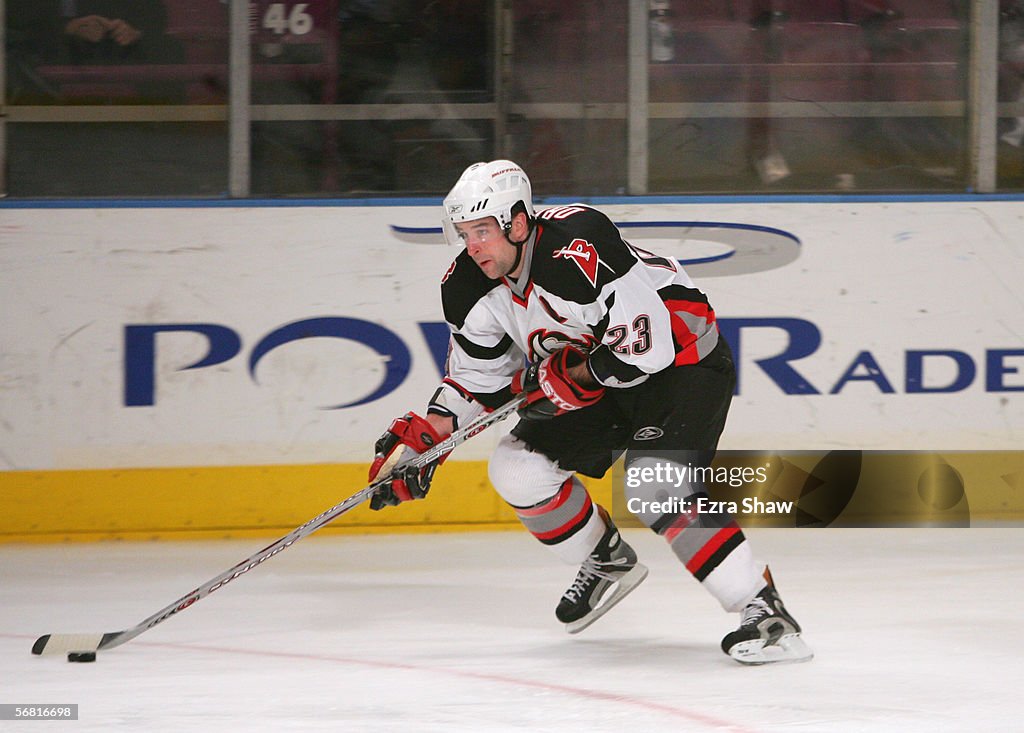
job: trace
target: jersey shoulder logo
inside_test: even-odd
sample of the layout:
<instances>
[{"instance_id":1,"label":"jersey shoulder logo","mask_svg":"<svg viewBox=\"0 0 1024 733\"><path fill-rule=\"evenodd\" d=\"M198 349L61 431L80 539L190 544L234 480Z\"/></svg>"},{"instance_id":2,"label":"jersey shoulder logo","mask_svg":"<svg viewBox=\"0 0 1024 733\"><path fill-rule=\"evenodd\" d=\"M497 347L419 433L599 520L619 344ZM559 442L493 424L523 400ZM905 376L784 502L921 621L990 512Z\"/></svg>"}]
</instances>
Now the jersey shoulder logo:
<instances>
[{"instance_id":1,"label":"jersey shoulder logo","mask_svg":"<svg viewBox=\"0 0 1024 733\"><path fill-rule=\"evenodd\" d=\"M578 266L592 286L596 287L598 274L598 267L603 264L606 268L611 269L607 264L600 260L597 250L593 244L581 238L576 238L567 246L553 252L552 258L557 259L562 258L571 260Z\"/></svg>"}]
</instances>

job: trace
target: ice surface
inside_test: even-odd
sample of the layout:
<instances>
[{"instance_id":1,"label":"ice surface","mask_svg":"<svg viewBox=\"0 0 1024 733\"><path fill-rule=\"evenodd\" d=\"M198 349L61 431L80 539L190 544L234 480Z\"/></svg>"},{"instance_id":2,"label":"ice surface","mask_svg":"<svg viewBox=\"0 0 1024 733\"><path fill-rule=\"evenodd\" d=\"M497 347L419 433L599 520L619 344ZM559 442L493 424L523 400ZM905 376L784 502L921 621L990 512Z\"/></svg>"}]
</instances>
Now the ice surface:
<instances>
[{"instance_id":1,"label":"ice surface","mask_svg":"<svg viewBox=\"0 0 1024 733\"><path fill-rule=\"evenodd\" d=\"M185 730L464 731L1021 731L1018 695L1024 684L1019 610L1024 607L1024 531L974 528L903 530L762 530L748 532L758 557L769 561L783 597L818 655L811 663L743 668L721 653L718 640L737 623L680 567L664 542L643 529L625 531L652 573L646 582L613 611L577 637L566 634L554 617L554 607L577 570L560 564L525 532L429 535L318 536L305 540L183 612L88 665L29 654L34 639L44 633L116 631L127 628L265 545L260 540L0 546L0 703L79 704L79 721L45 725L83 731ZM4 730L38 730L35 722L0 723Z\"/></svg>"}]
</instances>

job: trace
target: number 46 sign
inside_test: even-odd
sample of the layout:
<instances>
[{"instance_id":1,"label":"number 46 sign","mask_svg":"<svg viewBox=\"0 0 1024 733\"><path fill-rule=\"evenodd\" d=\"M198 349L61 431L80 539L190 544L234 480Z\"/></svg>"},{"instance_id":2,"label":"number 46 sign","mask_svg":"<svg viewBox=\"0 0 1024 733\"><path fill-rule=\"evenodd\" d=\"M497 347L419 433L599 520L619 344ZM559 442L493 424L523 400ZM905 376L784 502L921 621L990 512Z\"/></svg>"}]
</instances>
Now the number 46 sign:
<instances>
[{"instance_id":1,"label":"number 46 sign","mask_svg":"<svg viewBox=\"0 0 1024 733\"><path fill-rule=\"evenodd\" d=\"M323 0L305 3L266 2L262 1L250 3L250 31L254 37L272 37L279 40L281 36L303 36L318 28L330 27L330 10L333 3L328 0Z\"/></svg>"}]
</instances>

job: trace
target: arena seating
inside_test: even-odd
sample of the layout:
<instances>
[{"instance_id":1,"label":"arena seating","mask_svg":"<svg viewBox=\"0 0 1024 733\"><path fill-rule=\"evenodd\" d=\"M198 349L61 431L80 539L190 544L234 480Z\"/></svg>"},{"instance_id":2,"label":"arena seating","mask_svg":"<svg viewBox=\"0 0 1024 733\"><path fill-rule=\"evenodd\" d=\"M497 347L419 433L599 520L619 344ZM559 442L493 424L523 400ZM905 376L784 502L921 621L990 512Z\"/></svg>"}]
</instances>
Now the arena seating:
<instances>
[{"instance_id":1,"label":"arena seating","mask_svg":"<svg viewBox=\"0 0 1024 733\"><path fill-rule=\"evenodd\" d=\"M842 22L846 20L846 0L778 0L772 4L774 12L781 14L787 21L806 22Z\"/></svg>"},{"instance_id":2,"label":"arena seating","mask_svg":"<svg viewBox=\"0 0 1024 733\"><path fill-rule=\"evenodd\" d=\"M650 64L651 101L817 100L830 101L954 100L963 98L965 31L956 0L739 0L730 2L676 0L671 7L676 52L672 62Z\"/></svg>"},{"instance_id":3,"label":"arena seating","mask_svg":"<svg viewBox=\"0 0 1024 733\"><path fill-rule=\"evenodd\" d=\"M744 22L704 22L682 23L674 19L675 56L671 62L651 64L649 68L650 100L654 102L695 101L715 102L734 101L747 101L750 96L749 83L752 72L764 64L763 35Z\"/></svg>"},{"instance_id":4,"label":"arena seating","mask_svg":"<svg viewBox=\"0 0 1024 733\"><path fill-rule=\"evenodd\" d=\"M184 89L182 101L194 104L222 104L226 100L229 46L227 5L219 0L176 0L168 3L168 35L180 42L184 55L181 63L114 65L50 65L37 67L36 72L68 100L86 98L128 103L144 95L139 90L154 83L176 84ZM324 102L332 101L337 75L337 0L316 0L303 4L302 15L274 19L266 24L262 22L271 3L261 0L254 4L251 19L254 81L323 81ZM297 5L276 3L294 11Z\"/></svg>"}]
</instances>

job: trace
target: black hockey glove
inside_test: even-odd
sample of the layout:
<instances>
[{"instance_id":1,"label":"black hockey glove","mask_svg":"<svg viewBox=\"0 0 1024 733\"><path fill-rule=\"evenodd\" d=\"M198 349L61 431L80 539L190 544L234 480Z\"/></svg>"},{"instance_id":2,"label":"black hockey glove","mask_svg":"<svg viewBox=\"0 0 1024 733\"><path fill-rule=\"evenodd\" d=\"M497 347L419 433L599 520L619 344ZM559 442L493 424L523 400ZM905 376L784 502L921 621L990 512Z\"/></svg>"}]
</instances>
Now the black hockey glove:
<instances>
[{"instance_id":1,"label":"black hockey glove","mask_svg":"<svg viewBox=\"0 0 1024 733\"><path fill-rule=\"evenodd\" d=\"M514 375L510 389L514 395L524 393L526 400L518 412L521 418L538 420L547 419L594 404L604 395L604 386L588 387L579 384L569 374L569 369L586 361L586 354L572 346L567 346L544 359L533 363Z\"/></svg>"},{"instance_id":2,"label":"black hockey glove","mask_svg":"<svg viewBox=\"0 0 1024 733\"><path fill-rule=\"evenodd\" d=\"M418 468L407 464L414 458L443 440L430 423L412 412L394 420L389 428L375 443L375 456L369 471L369 479L372 484L381 473L386 464L396 465L389 469L389 481L376 492L371 499L370 508L376 511L388 506L397 506L400 502L424 498L429 490L435 470L447 458L446 454L422 467ZM404 449L398 457L397 465L390 460L400 444Z\"/></svg>"}]
</instances>

